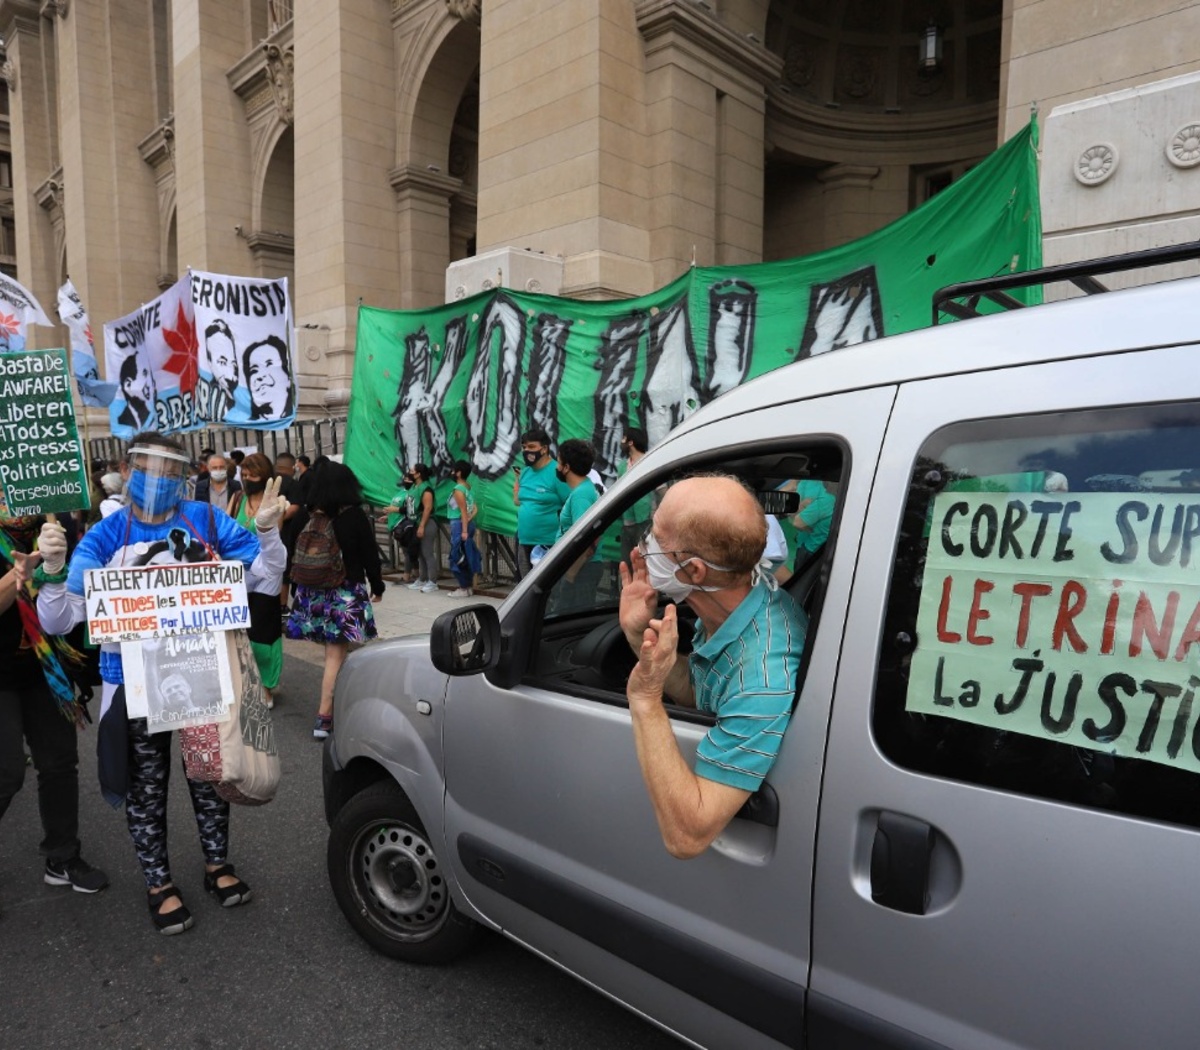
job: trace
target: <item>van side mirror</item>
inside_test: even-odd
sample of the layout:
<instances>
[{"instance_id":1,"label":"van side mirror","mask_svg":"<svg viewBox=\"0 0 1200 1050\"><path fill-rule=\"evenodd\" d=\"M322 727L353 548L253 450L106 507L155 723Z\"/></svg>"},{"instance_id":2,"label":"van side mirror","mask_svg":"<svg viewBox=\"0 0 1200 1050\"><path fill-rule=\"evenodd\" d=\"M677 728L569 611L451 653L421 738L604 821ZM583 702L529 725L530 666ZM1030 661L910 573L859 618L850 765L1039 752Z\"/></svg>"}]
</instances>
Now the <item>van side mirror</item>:
<instances>
[{"instance_id":1,"label":"van side mirror","mask_svg":"<svg viewBox=\"0 0 1200 1050\"><path fill-rule=\"evenodd\" d=\"M430 644L431 661L438 671L451 676L468 676L493 670L499 663L502 648L499 618L495 608L487 603L442 613L432 624Z\"/></svg>"}]
</instances>

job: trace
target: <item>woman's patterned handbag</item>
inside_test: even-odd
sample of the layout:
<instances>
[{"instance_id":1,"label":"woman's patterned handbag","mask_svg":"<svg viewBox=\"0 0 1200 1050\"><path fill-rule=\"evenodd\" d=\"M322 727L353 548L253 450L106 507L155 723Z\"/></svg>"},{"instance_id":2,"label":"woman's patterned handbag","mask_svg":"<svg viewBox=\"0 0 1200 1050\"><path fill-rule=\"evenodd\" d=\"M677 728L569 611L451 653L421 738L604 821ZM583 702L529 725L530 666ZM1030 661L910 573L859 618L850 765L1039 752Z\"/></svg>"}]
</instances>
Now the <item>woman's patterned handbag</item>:
<instances>
[{"instance_id":1,"label":"woman's patterned handbag","mask_svg":"<svg viewBox=\"0 0 1200 1050\"><path fill-rule=\"evenodd\" d=\"M234 693L229 719L221 723L182 728L178 731L186 773L189 779L214 783L219 796L229 802L248 805L262 805L272 800L278 788L281 770L270 712L264 701L261 680L246 631L223 631L229 647L229 662Z\"/></svg>"}]
</instances>

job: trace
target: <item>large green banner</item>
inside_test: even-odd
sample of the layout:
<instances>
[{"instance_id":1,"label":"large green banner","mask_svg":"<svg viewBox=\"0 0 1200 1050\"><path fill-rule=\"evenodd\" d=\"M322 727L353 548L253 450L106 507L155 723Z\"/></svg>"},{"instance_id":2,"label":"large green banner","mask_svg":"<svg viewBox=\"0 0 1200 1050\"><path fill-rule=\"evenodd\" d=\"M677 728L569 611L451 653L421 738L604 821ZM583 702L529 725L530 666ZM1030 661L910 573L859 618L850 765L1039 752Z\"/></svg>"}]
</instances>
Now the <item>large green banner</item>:
<instances>
[{"instance_id":1,"label":"large green banner","mask_svg":"<svg viewBox=\"0 0 1200 1050\"><path fill-rule=\"evenodd\" d=\"M545 428L555 443L575 436L591 440L597 451L597 470L608 479L617 471L621 430L627 424L643 426L654 444L703 404L749 379L795 361L930 324L933 292L947 284L1041 266L1041 229L1035 157L1036 128L1032 125L923 206L868 237L814 256L766 264L693 269L663 289L638 299L596 303L499 289L428 311L391 311L361 306L344 461L355 470L370 501L388 503L404 466L425 461L441 479L459 457L470 460L481 528L509 535L516 530L509 469L520 460L520 433L534 424ZM443 480L439 509L453 486Z\"/></svg>"}]
</instances>

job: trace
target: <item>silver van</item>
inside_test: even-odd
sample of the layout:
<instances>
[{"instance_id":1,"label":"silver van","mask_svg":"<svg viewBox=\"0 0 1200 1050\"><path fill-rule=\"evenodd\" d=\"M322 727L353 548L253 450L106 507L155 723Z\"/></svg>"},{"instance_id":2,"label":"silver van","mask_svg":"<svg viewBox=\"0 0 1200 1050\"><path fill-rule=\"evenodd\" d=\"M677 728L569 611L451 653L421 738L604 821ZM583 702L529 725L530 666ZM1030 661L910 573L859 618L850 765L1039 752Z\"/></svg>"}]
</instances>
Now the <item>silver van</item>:
<instances>
[{"instance_id":1,"label":"silver van","mask_svg":"<svg viewBox=\"0 0 1200 1050\"><path fill-rule=\"evenodd\" d=\"M336 685L337 728L324 753L329 877L346 919L377 950L410 962L447 962L462 951L479 925L500 931L696 1047L1190 1048L1200 1039L1200 450L1200 279L1191 278L979 317L865 344L783 368L720 397L677 428L604 496L498 609L481 604L446 613L431 634L370 646L350 657ZM663 847L637 761L624 689L633 658L618 626L616 572L603 574L590 607L559 602L566 570L592 542L609 550L626 508L683 474L716 470L737 474L785 524L804 485L820 484L836 501L827 541L791 566L787 586L811 617L792 722L765 785L700 858L677 861ZM973 316L987 303L1015 305L1007 279L951 289L942 310ZM677 740L689 761L710 722L693 710L670 708ZM1103 291L1093 275L1133 264L1122 258L1022 278L1067 277L1085 291Z\"/></svg>"}]
</instances>

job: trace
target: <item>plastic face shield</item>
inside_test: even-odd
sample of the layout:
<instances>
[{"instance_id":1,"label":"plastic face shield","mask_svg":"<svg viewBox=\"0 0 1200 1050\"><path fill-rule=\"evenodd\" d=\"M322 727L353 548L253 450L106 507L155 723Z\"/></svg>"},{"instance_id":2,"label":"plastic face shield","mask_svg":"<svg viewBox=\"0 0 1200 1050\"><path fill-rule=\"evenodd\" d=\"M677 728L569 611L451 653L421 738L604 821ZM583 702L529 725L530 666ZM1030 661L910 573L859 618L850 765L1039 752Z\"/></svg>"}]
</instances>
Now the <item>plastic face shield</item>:
<instances>
[{"instance_id":1,"label":"plastic face shield","mask_svg":"<svg viewBox=\"0 0 1200 1050\"><path fill-rule=\"evenodd\" d=\"M182 499L187 473L190 467L190 460L185 454L172 449L138 445L130 448L129 453L131 475L129 488L131 499L148 517L155 517L174 509Z\"/></svg>"}]
</instances>

